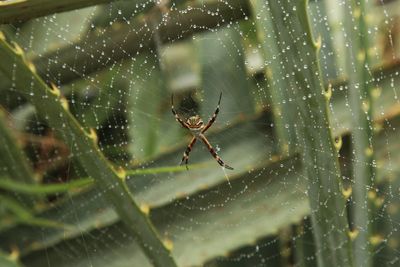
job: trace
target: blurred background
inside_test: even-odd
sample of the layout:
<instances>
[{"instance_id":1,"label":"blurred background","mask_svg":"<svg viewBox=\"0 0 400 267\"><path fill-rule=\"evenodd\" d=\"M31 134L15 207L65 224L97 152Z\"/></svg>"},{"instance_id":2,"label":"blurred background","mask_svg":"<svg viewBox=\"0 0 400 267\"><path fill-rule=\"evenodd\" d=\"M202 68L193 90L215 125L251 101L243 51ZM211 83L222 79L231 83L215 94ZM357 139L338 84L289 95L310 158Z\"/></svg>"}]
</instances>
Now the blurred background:
<instances>
[{"instance_id":1,"label":"blurred background","mask_svg":"<svg viewBox=\"0 0 400 267\"><path fill-rule=\"evenodd\" d=\"M98 148L115 167L127 171L127 184L140 208L147 213L179 266L317 266L318 248L313 238L315 228L310 219L317 212L309 206L309 197L314 177L307 177L297 153L305 139L291 139L300 132L297 110L292 107L312 97L286 98L285 91L295 92L300 86L291 80L293 73L285 70L284 57L297 57L291 46L275 36L278 31L284 36L289 26L279 23L286 20L272 16L266 0L213 1L193 0L146 0L104 1L96 6L94 1L39 1L27 0L23 9L16 1L0 2L0 29L9 43L18 45L45 83L59 88L68 103L70 112L85 130L96 132ZM41 94L32 87L22 94L17 87L19 77L0 72L0 266L152 266L107 199L104 188L94 186L87 167L79 161L80 156L93 151L80 151L59 136L69 134L68 129L52 127L27 99L28 95ZM333 93L328 103L329 126L339 150L342 190L346 206L340 212L348 215L350 240L367 229L357 228L352 216L357 208L351 195L355 190L354 167L358 162L373 169L369 183L358 185L368 197L368 238L370 261L367 266L394 266L399 264L399 226L400 218L399 187L400 157L399 148L400 106L398 85L400 77L400 2L396 0L365 1L363 8L349 0L338 1L312 0L306 5L314 40L320 39L319 62L322 84ZM214 113L221 91L222 99L218 118L206 135L220 157L235 170L222 170L201 141L197 141L190 155L188 171L179 164L192 134L177 123L171 112L171 94L178 114L184 119L197 114L206 122ZM365 70L369 101L362 102L369 124L371 149L364 151L371 159L357 158L355 132L361 129L353 119L357 115L349 88L362 86L358 83L359 66ZM331 151L317 146L310 148L330 157ZM353 25L360 16L366 24ZM13 66L13 62L2 62L4 68ZM285 116L294 118L290 125ZM49 108L48 116L56 116ZM295 3L291 12L297 12ZM365 249L355 246L356 251Z\"/></svg>"}]
</instances>

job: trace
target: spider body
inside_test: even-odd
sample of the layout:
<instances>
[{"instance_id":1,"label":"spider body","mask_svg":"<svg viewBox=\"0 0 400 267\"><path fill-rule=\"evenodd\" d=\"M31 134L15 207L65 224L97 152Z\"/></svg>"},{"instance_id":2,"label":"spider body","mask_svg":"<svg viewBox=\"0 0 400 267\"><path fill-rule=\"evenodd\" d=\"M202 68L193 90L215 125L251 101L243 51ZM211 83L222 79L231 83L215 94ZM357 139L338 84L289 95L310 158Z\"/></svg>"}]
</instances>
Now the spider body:
<instances>
[{"instance_id":1,"label":"spider body","mask_svg":"<svg viewBox=\"0 0 400 267\"><path fill-rule=\"evenodd\" d=\"M173 94L171 97L172 108L172 112L177 120L183 127L189 129L193 136L190 142L185 151L182 159L180 164L185 163L187 169L188 169L187 164L188 164L189 154L191 151L198 138L202 140L207 147L212 156L215 158L219 165L223 167L232 170L234 169L228 165L224 163L205 136L204 134L212 125L214 123L219 112L219 107L222 96L221 92L219 99L217 107L213 115L209 120L207 124L204 124L202 119L197 115L189 117L186 121L182 120L177 113L174 108L173 101Z\"/></svg>"},{"instance_id":2,"label":"spider body","mask_svg":"<svg viewBox=\"0 0 400 267\"><path fill-rule=\"evenodd\" d=\"M189 128L189 129L192 133L196 133L196 135L203 129L204 125L204 124L200 116L196 115L189 118L188 118L186 122Z\"/></svg>"}]
</instances>

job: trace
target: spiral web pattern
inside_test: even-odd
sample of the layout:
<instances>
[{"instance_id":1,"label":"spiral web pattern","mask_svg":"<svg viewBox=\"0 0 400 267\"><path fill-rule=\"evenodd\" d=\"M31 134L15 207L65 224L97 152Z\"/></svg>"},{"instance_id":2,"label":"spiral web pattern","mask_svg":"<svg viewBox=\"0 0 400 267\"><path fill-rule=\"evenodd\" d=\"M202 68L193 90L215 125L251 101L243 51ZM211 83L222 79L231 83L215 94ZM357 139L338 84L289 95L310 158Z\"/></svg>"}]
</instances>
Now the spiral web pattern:
<instances>
[{"instance_id":1,"label":"spiral web pattern","mask_svg":"<svg viewBox=\"0 0 400 267\"><path fill-rule=\"evenodd\" d=\"M313 216L317 216L317 209L309 204L310 198L321 207L328 204L312 195L313 183L325 177L307 177L299 149L309 144L300 131L307 121L295 116L290 125L284 117L295 110L284 109L314 96L292 99L298 89L291 82L292 73L284 72L282 57L296 54L288 43L287 49L273 49L270 42L276 17L264 17L269 10L268 1L172 1L149 1L119 1L33 19L26 22L0 26L8 39L15 41L32 61L43 81L57 85L68 101L71 112L85 129L92 128L97 133L99 149L116 168L128 170L127 183L141 209L149 211L151 220L180 266L311 266L322 249L313 245ZM369 152L374 155L371 161L360 160L356 157L354 131L365 129L353 122L356 112L351 97L349 82L356 70L360 53L354 53L355 43L351 36L354 14L349 1L320 1L308 3L309 20L314 37L321 36L320 62L321 78L325 85L331 84L332 97L328 101L329 125L339 151L340 189L345 204L336 211L340 216L349 217L349 230L335 228L335 218L328 222L332 232L342 232L351 237L370 231L369 244L375 264L396 265L399 261L399 170L400 155L397 149L400 123L399 110L400 5L398 1L369 1L365 15L368 26L369 56L367 83L371 88L371 102L366 103L372 110L368 120L373 138ZM93 186L85 189L50 195L38 201L44 207L35 213L39 217L69 225L62 228L17 224L1 229L1 249L9 251L15 248L21 253L21 262L27 266L150 266L147 259L106 198L104 190ZM0 102L13 131L22 141L31 168L41 183L64 183L87 177L86 169L75 160L88 151L78 151L58 138L63 129L52 129L17 92L14 78L1 80L1 90L5 92ZM224 170L218 165L199 139L189 157L189 170L156 171L160 168L178 166L191 135L176 122L171 112L170 96L174 93L176 110L183 119L198 114L206 123L215 110L220 92L222 99L218 118L206 135L220 157L235 170ZM353 192L360 186L366 190L370 211L366 229L357 225L351 217L356 207ZM368 184L357 184L353 177L355 164L373 167L373 181ZM317 146L307 149L329 158L333 152ZM23 204L25 195L16 193L16 199ZM314 165L319 173L326 174L326 169ZM150 171L134 175L134 169ZM307 70L310 66L304 64L300 69ZM354 251L362 251L366 248L356 247ZM286 83L292 87L279 88ZM8 167L0 165L4 172Z\"/></svg>"}]
</instances>

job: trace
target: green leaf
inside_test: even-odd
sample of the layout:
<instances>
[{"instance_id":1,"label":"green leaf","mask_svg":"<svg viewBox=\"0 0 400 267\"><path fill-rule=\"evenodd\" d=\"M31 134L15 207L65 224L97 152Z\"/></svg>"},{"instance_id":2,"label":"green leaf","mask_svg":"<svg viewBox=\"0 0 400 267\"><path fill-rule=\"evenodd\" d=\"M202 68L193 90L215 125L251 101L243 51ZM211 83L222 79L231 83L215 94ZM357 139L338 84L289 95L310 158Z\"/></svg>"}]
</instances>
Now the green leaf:
<instances>
[{"instance_id":1,"label":"green leaf","mask_svg":"<svg viewBox=\"0 0 400 267\"><path fill-rule=\"evenodd\" d=\"M38 60L45 54L52 53L63 47L67 43L73 43L78 39L84 37L85 30L89 27L87 18L93 13L93 8L80 9L73 12L62 13L48 17L40 18L28 21L20 25L10 27L17 33L11 34L6 32L7 38L12 41L18 43L27 54L26 55L29 59ZM18 109L19 112L26 110L25 116L35 114L31 110L31 105L27 104L23 106L20 105L25 102L14 90L8 90L14 87L13 83L2 73L0 73L0 79L2 82L0 85L0 90L3 97L0 99L0 103L10 110ZM43 74L43 78L48 82L58 83L56 79L57 74L53 73L40 72L39 73ZM40 1L34 1L28 0L29 4L37 5L38 3L45 4ZM59 63L51 62L46 62L46 68ZM21 124L26 123L26 121L20 121L16 120L16 123ZM0 8L4 12L7 8ZM24 129L24 126L18 129ZM67 67L73 68L72 65ZM64 69L68 66L64 65ZM16 6L22 3L17 3ZM47 1L54 3L54 1ZM39 68L43 66L42 64Z\"/></svg>"},{"instance_id":2,"label":"green leaf","mask_svg":"<svg viewBox=\"0 0 400 267\"><path fill-rule=\"evenodd\" d=\"M208 151L201 146L196 146L192 152L190 162L197 164L207 164L195 169L189 166L189 173L183 167L176 167L185 170L175 175L166 173L152 174L156 172L153 167L162 166L177 166L182 156L187 141L183 141L175 149L168 153L160 155L144 165L139 167L142 173L129 173L136 176L128 178L127 184L137 198L139 203L155 208L164 206L176 199L191 195L206 187L211 188L218 184L226 181L223 172L218 169L218 165L211 157ZM70 230L65 232L54 229L46 229L42 234L27 227L17 227L0 237L4 244L11 243L15 240L21 240L16 245L21 248L21 253L25 254L32 250L47 247L60 242L64 238L72 238L80 236L81 232L90 232L94 229L103 227L117 222L117 215L106 201L97 197L103 191L93 188L76 195L71 196L72 201L65 201L60 203L40 216L52 220L59 219L60 214L64 214L63 222L67 224L76 224L76 218L79 218L79 231ZM221 147L220 156L235 168L235 175L242 175L249 170L256 168L264 162L266 158L272 158L276 140L273 136L270 128L266 129L260 126L265 125L266 115L254 120L236 123L208 136L211 142ZM386 117L392 113L397 104L395 96L399 94L399 90L391 85L399 82L399 77L396 73L399 67L389 70L376 72L374 76L382 78L379 84L382 88L381 95L374 103L375 118L381 120L383 113ZM333 125L335 136L343 135L352 130L351 118L349 108L346 104L347 94L347 88L344 83L333 88L332 108ZM243 151L253 151L248 157L236 157ZM76 207L76 203L86 203L82 209ZM396 158L392 153L393 165ZM169 171L163 167L157 170ZM146 173L148 168L151 168L151 173ZM392 140L389 144L394 144L396 140ZM383 166L382 171L387 170Z\"/></svg>"},{"instance_id":3,"label":"green leaf","mask_svg":"<svg viewBox=\"0 0 400 267\"><path fill-rule=\"evenodd\" d=\"M313 237L312 228L310 218L308 218L303 220L300 224L294 227L295 231L294 246L295 250L294 252L295 256L296 266L303 267L318 267L315 255L316 253L316 249Z\"/></svg>"},{"instance_id":4,"label":"green leaf","mask_svg":"<svg viewBox=\"0 0 400 267\"><path fill-rule=\"evenodd\" d=\"M5 267L23 267L19 262L10 255L8 255L5 253L1 251L0 252L0 266Z\"/></svg>"},{"instance_id":5,"label":"green leaf","mask_svg":"<svg viewBox=\"0 0 400 267\"><path fill-rule=\"evenodd\" d=\"M241 37L239 33L239 27L234 27L230 26L215 31L196 36L196 44L199 50L198 54L201 71L201 84L200 88L203 93L201 109L202 118L206 122L212 115L215 111L220 93L223 94L219 113L216 124L213 128L222 123L223 124L233 120L238 116L248 117L254 113L254 106L251 94L250 87L244 63L245 61Z\"/></svg>"},{"instance_id":6,"label":"green leaf","mask_svg":"<svg viewBox=\"0 0 400 267\"><path fill-rule=\"evenodd\" d=\"M197 48L194 41L190 39L170 44L164 44L161 50L162 56L162 62L164 66L163 72L168 82L168 87L174 92L178 93L188 89L199 88L200 82L199 71L199 67L198 60L194 60L194 56L197 52Z\"/></svg>"},{"instance_id":7,"label":"green leaf","mask_svg":"<svg viewBox=\"0 0 400 267\"><path fill-rule=\"evenodd\" d=\"M32 211L24 207L17 201L10 197L4 195L0 195L1 204L3 208L10 211L14 216L11 217L11 221L7 223L8 219L7 217L5 221L0 223L0 230L4 230L4 228L7 228L17 223L28 225L45 227L56 228L63 228L68 227L60 222L45 219L36 217L34 217Z\"/></svg>"},{"instance_id":8,"label":"green leaf","mask_svg":"<svg viewBox=\"0 0 400 267\"><path fill-rule=\"evenodd\" d=\"M123 92L127 91L128 83L126 78L130 70L130 66L128 62L121 65L116 66L110 70L106 70L95 74L90 77L78 81L64 87L63 88L63 92L73 95L71 107L71 111L84 126L92 128L100 129L107 120L108 119L122 111L124 105L120 104L125 102L126 96ZM87 100L89 95L90 101Z\"/></svg>"},{"instance_id":9,"label":"green leaf","mask_svg":"<svg viewBox=\"0 0 400 267\"><path fill-rule=\"evenodd\" d=\"M0 55L3 60L0 63L0 68L9 78L14 77L19 77L15 81L16 89L27 98L35 107L38 113L41 117L46 119L50 126L57 130L64 129L58 132L71 149L71 153L76 155L78 161L85 169L88 175L95 179L98 186L103 189L106 193L107 200L111 202L122 220L124 221L132 237L138 240L149 259L153 263L157 266L176 266L174 261L169 252L161 241L156 231L147 216L140 209L134 199L125 182L125 175L117 173L97 147L97 138L94 132L87 133L67 109L65 98L61 96L58 88L48 88L47 86L32 69L31 63L27 62L24 58L22 52L17 48L13 48L6 43L5 40L0 38Z\"/></svg>"},{"instance_id":10,"label":"green leaf","mask_svg":"<svg viewBox=\"0 0 400 267\"><path fill-rule=\"evenodd\" d=\"M297 130L296 135L301 152L301 156L306 178L309 186L308 192L312 211L311 215L315 241L318 248L317 254L318 264L322 266L352 266L348 224L346 217L345 199L342 195L341 176L338 161L338 155L330 128L328 113L327 97L331 94L325 92L322 82L319 65L318 50L321 44L314 43L308 18L307 7L308 0L301 0L294 3L287 1L278 1L268 0L268 6L274 25L274 37L281 52L279 56L281 62L280 71L289 75L285 77L293 87L280 89L286 91L285 100L296 107L297 121L290 121ZM332 230L332 225L336 226Z\"/></svg>"},{"instance_id":11,"label":"green leaf","mask_svg":"<svg viewBox=\"0 0 400 267\"><path fill-rule=\"evenodd\" d=\"M173 243L173 253L180 266L202 265L206 260L219 256L225 255L227 251L233 250L240 245L252 243L261 236L273 234L283 225L287 226L300 220L309 212L307 198L304 192L306 188L304 183L299 183L298 177L299 163L294 157L277 164L262 166L231 181L232 187L224 183L174 202L169 205L155 209L151 213L152 219L165 237ZM140 266L149 266L141 256L135 244L126 238L120 230L122 225L118 223L98 231L105 231L108 235L102 235L96 230L90 234L85 236L85 246L89 254L88 256L78 239L73 239L47 249L49 262L57 262L58 266L85 266L89 259L94 266L129 266L133 261ZM45 259L41 253L36 253L24 259L33 266L41 266ZM64 257L57 252L70 247L75 247L74 259ZM114 243L117 239L119 246L115 246L111 252L108 248L107 243L108 236L112 236ZM290 205L290 209L278 208L282 205ZM254 180L254 173L260 174ZM179 217L175 216L179 212Z\"/></svg>"},{"instance_id":12,"label":"green leaf","mask_svg":"<svg viewBox=\"0 0 400 267\"><path fill-rule=\"evenodd\" d=\"M276 236L269 236L269 237L257 242L255 245L247 245L238 249L238 250L231 252L223 257L218 257L208 262L203 266L208 267L243 267L266 266L282 266L281 261L280 252L280 243Z\"/></svg>"},{"instance_id":13,"label":"green leaf","mask_svg":"<svg viewBox=\"0 0 400 267\"><path fill-rule=\"evenodd\" d=\"M155 6L157 2L142 0L122 0L117 1L109 1L110 3L97 6L96 14L91 21L92 29L106 28L115 23L123 23L132 20L133 17L147 11Z\"/></svg>"},{"instance_id":14,"label":"green leaf","mask_svg":"<svg viewBox=\"0 0 400 267\"><path fill-rule=\"evenodd\" d=\"M95 31L87 35L83 38L56 50L31 60L38 69L38 73L44 77L56 77L56 84L65 84L103 69L108 68L125 59L131 59L139 53L148 51L154 47L154 34L148 22L153 15L148 13L143 17L134 18L129 24L121 24L116 27L110 27L101 31L101 34ZM194 34L212 28L227 24L249 16L249 12L247 0L232 1L228 6L225 2L198 3L192 4L189 7L176 9L168 13L169 18L166 24L162 23L159 28L160 38L162 43L171 42L190 37ZM4 85L0 85L0 93L9 87ZM118 49L115 49L115 44L118 44ZM196 24L196 28L192 27Z\"/></svg>"},{"instance_id":15,"label":"green leaf","mask_svg":"<svg viewBox=\"0 0 400 267\"><path fill-rule=\"evenodd\" d=\"M397 124L389 123L387 124L392 126L388 128L388 131L393 132L389 135L390 139L387 138L388 134L383 132L380 136L380 141L381 139L382 145L377 146L384 149L381 153L378 152L381 157L381 158L385 158L389 153L391 156L391 162L387 162L384 164L389 164L389 165L385 165L381 166L382 171L388 170L391 163L392 167L394 163L398 158L396 151L400 151L400 150L396 150L396 146L392 146L397 142L396 140L397 132L394 132L392 127L395 127L397 130ZM89 248L93 247L96 242L101 244L102 242L95 238L97 236L102 234L99 233L103 232L110 233L114 240L119 240L119 242L123 242L123 248L120 249L123 251L131 251L131 246L135 247L133 245L129 245L130 243L122 236L121 236L115 232L120 232L118 229L121 227L120 224L112 224L115 226L110 226L111 228L108 227L97 230L91 231L88 235L92 237L93 239L93 245L90 245ZM194 202L198 202L199 200L197 198L193 199L193 196L200 196L202 192L199 192L191 195L190 198L193 202L192 204L188 204L186 203L181 205L175 204L173 203L180 203L180 201L184 201L185 197L188 194L183 193L182 196L184 199L174 202L166 206L165 207L165 211L162 212L165 214L176 214L176 212L170 211L168 207L177 207L179 208L179 214L184 214L182 210L179 207L189 207L191 210ZM54 262L58 262L56 261L56 258L60 256L58 252L57 251L63 250L67 250L69 246L70 247L76 247L80 245L81 243L78 236L77 237L77 238L72 239L66 243L62 243L58 245L57 245L53 248L50 247L46 249L49 250L54 250L52 258L54 257ZM235 188L235 183L237 184L238 183L244 186L253 183L250 181L253 181L251 177L254 177L252 173L259 173L261 168L263 173L271 173L271 170L270 172L267 166L264 171L262 167L258 167L260 168L254 170L250 173L246 179L251 179L243 181L242 180L242 178L235 178L235 179L231 177L231 182L234 188ZM223 200L226 192L228 195L232 193L228 193L221 189L221 187L227 186L225 185L227 184L214 187L216 186L210 186L209 185L210 189L205 191L208 192L221 192L218 194ZM116 266L124 266L122 262L120 262L124 260L119 260L114 258L112 258L116 256L115 251L111 252L113 253L107 254L107 257L111 257L109 260L112 262L116 261ZM82 216L86 214L87 209L76 209L76 207L72 206L68 209L74 209L76 213L74 214L80 218L82 218ZM88 199L93 199L94 194L93 197L87 196L82 196L82 199L78 199L76 198L74 199L74 203L78 203L84 201L82 202L86 203ZM169 187L163 192L155 192L154 199L153 201L157 201L156 195L160 196L163 194L167 194L169 189L170 190L173 188ZM108 218L112 215L110 214L103 214L102 218L99 216L91 218L94 220L101 220L103 217L103 221L104 223L104 219ZM275 188L271 185L269 183L274 181L274 179L266 178L266 180L268 180L268 186L264 187L261 185L256 184L257 188L267 188L271 186ZM301 175L301 173L299 177L298 175L296 179L295 185L293 185L293 189L295 190L300 182L304 182L304 181L300 179ZM283 184L286 184L288 175L284 174L275 174L273 171L272 173L278 177L285 177L285 183ZM166 180L170 180L171 178L167 177L169 176L165 177L160 176L159 178L154 178L154 180L159 180L163 179ZM247 202L242 199L237 199L241 203L246 203L246 208L251 209L250 203L247 207ZM83 262L78 264L85 264L86 260L86 256L81 256L79 260ZM277 197L277 194L273 193L269 193L264 196L269 196L273 198ZM136 256L140 254L136 254L131 257L134 258L139 262L141 262L141 260L140 256L136 257ZM195 230L191 230L190 233L191 236L197 236L202 235L192 232ZM163 206L162 206L158 208L154 211L156 214L159 209L161 213L164 208ZM56 212L62 214L66 213L67 212L62 210L58 209L57 208ZM216 221L219 217L219 215L215 215L211 216L213 217L212 221ZM84 228L81 229L89 229L84 226L85 221L81 221L81 222L80 226ZM222 238L218 238L221 242L225 243L226 238L224 237L220 237ZM291 185L288 185L288 190L289 197L292 193L292 191L290 191ZM196 222L201 221L198 217L192 219L193 222ZM48 239L50 238L49 232L45 232L47 233L43 235ZM143 177L143 178L148 180L153 178L153 176L145 176L147 177ZM247 242L243 243L237 242L237 246L243 246ZM210 202L204 201L208 203L208 206L212 206L214 202L208 201ZM138 182L139 183L133 186L137 188L140 183L144 183L139 180ZM239 128L232 129L232 132L234 132L243 127L237 127ZM168 233L167 237L170 236L180 236L179 234L173 235ZM183 179L176 183L177 185L182 184ZM236 201L236 199L230 198L230 201L227 203ZM288 169L286 165L282 165L283 166L279 168ZM279 200L281 203L285 203L286 200L281 199ZM231 235L231 231L227 231L225 235ZM388 173L392 175L394 174L394 170L392 170ZM248 225L243 225L242 223L243 228L248 229ZM150 206L151 207L152 207L152 203L156 203L154 202L147 202ZM98 208L100 209L104 203L99 203L99 207ZM93 201L90 201L90 205L94 208L93 203ZM193 178L195 179L199 179L205 175L201 175L197 178ZM249 139L252 140L255 138L251 136L250 135ZM239 145L241 149L247 149L249 148L242 147ZM267 199L267 203L270 203L272 200ZM38 262L40 257L41 256L37 255L33 257L38 257ZM384 151L388 148L392 149L390 150L392 151ZM172 157L174 156L170 155L166 158L174 158ZM240 210L238 213L234 212L233 214L241 214ZM175 245L174 243L175 249L178 245L174 241ZM174 223L170 223L171 227L176 224ZM221 134L221 137L226 136L226 134ZM197 247L193 247L193 251L197 249ZM262 139L260 135L260 142L262 142L263 138ZM263 177L262 174L259 178L264 179ZM110 232L109 228L110 229L115 229L115 231L114 230ZM278 215L273 214L274 218ZM255 124L257 125L261 122L257 122ZM203 213L207 213L203 211L198 213ZM249 216L251 215L246 215L246 219ZM272 220L267 220L265 221L269 222ZM98 245L96 245L96 249L98 249ZM295 212L295 209L290 211ZM66 236L69 236L67 231ZM28 260L32 259L29 256ZM128 258L127 261L128 263L130 258ZM108 261L103 258L107 263ZM277 163L278 166L281 163ZM283 190L281 191L285 192L287 191ZM232 195L235 195L234 191ZM293 205L291 204L287 204L291 206ZM260 217L260 214L256 215ZM164 219L160 219L161 222ZM268 223L264 224L268 226ZM99 227L102 225L96 225ZM207 261L207 258L203 259ZM225 203L224 201L224 207L226 204ZM240 183L239 180L243 182ZM253 213L254 211L256 209L253 209ZM187 217L186 215L182 217ZM188 227L186 225L185 229ZM292 164L287 165L291 166ZM191 182L193 181L189 181L187 182ZM145 185L143 184L143 186L147 186ZM240 195L242 194L238 194L236 195ZM206 216L205 214L202 216ZM86 241L86 237L85 235L85 239ZM184 253L188 253L190 252L186 252ZM190 216L188 219L191 218ZM188 180L187 177L186 180ZM279 179L276 180L279 181ZM283 193L282 198L284 194ZM27 236L27 234L24 235ZM242 134L244 133L239 133ZM392 145L387 145L390 144ZM281 209L284 210L286 209ZM40 240L42 239L37 239ZM88 244L87 242L86 245ZM128 246L130 247L125 247ZM103 248L106 249L108 248ZM225 253L227 252L226 250ZM120 252L123 253L125 252Z\"/></svg>"},{"instance_id":16,"label":"green leaf","mask_svg":"<svg viewBox=\"0 0 400 267\"><path fill-rule=\"evenodd\" d=\"M253 0L251 6L254 13L256 27L259 41L262 45L262 52L266 66L264 70L266 82L264 86L268 87L263 92L268 91L270 94L259 94L264 106L270 105L274 119L274 129L279 145L279 149L282 154L288 154L295 153L298 149L296 138L296 129L293 125L296 120L296 113L295 106L287 100L289 98L287 90L295 86L291 81L285 78L285 71L281 67L281 57L277 56L281 54L279 46L273 33L274 32L275 22L272 18L268 10L264 0Z\"/></svg>"},{"instance_id":17,"label":"green leaf","mask_svg":"<svg viewBox=\"0 0 400 267\"><path fill-rule=\"evenodd\" d=\"M194 148L191 155L191 161L195 165L189 165L189 172L182 166L178 165L187 142L173 151L162 155L152 161L145 164L132 171L127 171L127 184L134 195L137 202L140 206L146 206L152 209L164 206L172 202L177 198L181 198L190 195L207 187L213 187L226 181L224 173L205 147L200 145ZM60 214L64 214L63 222L67 224L76 224L76 218L79 218L79 229L72 229L66 232L55 229L47 229L42 232L35 232L28 228L16 228L7 234L0 237L5 243L15 242L23 254L31 250L49 246L60 241L64 238L79 237L82 231L88 231L115 223L118 218L111 205L97 196L103 191L93 188L80 194L71 196L72 201L67 200L40 215L41 217L49 219L58 219ZM265 118L261 117L254 121L237 123L222 131L208 136L210 141L221 148L220 156L227 162L232 164L236 170L227 174L229 179L234 179L259 166L264 165L268 158L272 158L273 136L266 137L263 128L253 126L260 125ZM240 158L235 156L242 151L253 151L252 156ZM75 203L83 203L93 199L83 209L76 209ZM170 167L156 167L158 166L172 166ZM247 138L242 138L245 134ZM76 211L71 213L71 209Z\"/></svg>"},{"instance_id":18,"label":"green leaf","mask_svg":"<svg viewBox=\"0 0 400 267\"><path fill-rule=\"evenodd\" d=\"M373 266L389 266L395 262L398 256L398 252L397 241L400 240L400 233L397 229L398 224L393 222L400 222L400 196L396 191L400 186L400 167L398 163L400 162L400 147L398 130L400 127L400 117L399 116L389 121L384 122L382 130L375 137L375 144L376 150L375 154L376 160L376 178L375 185L376 191L369 194L369 198L371 206L372 230L373 234L369 236L370 247L373 255Z\"/></svg>"},{"instance_id":19,"label":"green leaf","mask_svg":"<svg viewBox=\"0 0 400 267\"><path fill-rule=\"evenodd\" d=\"M28 21L17 28L18 34L10 35L6 36L12 41L17 43L26 50L27 57L31 58L36 57L40 57L46 53L53 52L62 47L67 43L76 41L79 38L83 36L82 32L89 27L87 17L93 13L94 8L89 8L80 10L72 12L64 13ZM34 2L38 3L41 1L33 1L29 0L25 2ZM46 79L52 79L52 73ZM66 27L62 27L62 25L69 25ZM41 3L42 5L46 3Z\"/></svg>"},{"instance_id":20,"label":"green leaf","mask_svg":"<svg viewBox=\"0 0 400 267\"><path fill-rule=\"evenodd\" d=\"M31 217L32 217L31 211L23 206L17 201L10 197L4 195L0 195L1 205L14 214L19 218L23 219L27 219Z\"/></svg>"},{"instance_id":21,"label":"green leaf","mask_svg":"<svg viewBox=\"0 0 400 267\"><path fill-rule=\"evenodd\" d=\"M358 233L353 242L354 260L356 266L364 266L368 267L373 265L372 246L369 240L373 235L371 221L373 213L373 204L369 199L368 194L374 187L376 172L374 165L374 144L372 113L373 100L372 96L374 80L370 71L371 65L371 61L368 52L371 46L369 39L369 33L372 28L367 26L366 16L369 5L364 0L358 1L348 0L345 5L345 11L346 17L352 17L352 15L359 12L359 16L355 16L346 20L346 28L349 35L345 41L352 44L348 52L347 60L349 80L349 93L351 108L353 129L352 134L352 144L354 156L353 161L353 180L352 215L353 230Z\"/></svg>"},{"instance_id":22,"label":"green leaf","mask_svg":"<svg viewBox=\"0 0 400 267\"><path fill-rule=\"evenodd\" d=\"M332 11L328 5L327 1L321 0L313 0L309 2L308 8L311 24L311 28L313 31L313 35L317 37L319 36L323 39L323 44L320 50L320 61L321 71L324 83L325 84L330 80L338 78L338 67L336 61L336 56L334 49L334 40L335 42L332 26L330 20Z\"/></svg>"},{"instance_id":23,"label":"green leaf","mask_svg":"<svg viewBox=\"0 0 400 267\"><path fill-rule=\"evenodd\" d=\"M180 136L176 134L179 124L175 123L170 108L170 103L165 101L170 99L168 91L166 89L164 75L161 71L157 53L151 52L139 56L132 61L132 71L135 75L130 89L127 94L128 96L128 112L130 140L130 151L136 161L142 161L147 158L151 157L160 152L162 141L165 147L175 143L179 140Z\"/></svg>"}]
</instances>

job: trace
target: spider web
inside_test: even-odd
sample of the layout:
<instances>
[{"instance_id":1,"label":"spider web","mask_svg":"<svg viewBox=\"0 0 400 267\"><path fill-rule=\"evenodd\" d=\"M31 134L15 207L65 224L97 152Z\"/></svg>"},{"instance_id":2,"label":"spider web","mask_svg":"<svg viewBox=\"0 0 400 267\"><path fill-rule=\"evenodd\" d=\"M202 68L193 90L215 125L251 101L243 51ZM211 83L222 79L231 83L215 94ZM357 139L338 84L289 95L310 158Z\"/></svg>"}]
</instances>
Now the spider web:
<instances>
[{"instance_id":1,"label":"spider web","mask_svg":"<svg viewBox=\"0 0 400 267\"><path fill-rule=\"evenodd\" d=\"M173 246L173 255L180 266L314 266L319 249L313 243L313 226L309 218L317 212L309 207L310 177L305 176L298 154L281 154L279 149L284 142L277 134L277 128L299 131L296 125L280 125L270 111L286 102L273 103L267 69L286 51L274 51L267 61L261 38L268 33L262 12L246 1L163 1L154 7L153 1L117 1L112 3L33 19L23 23L1 26L7 37L20 45L46 82L58 85L69 102L70 110L84 127L97 130L101 152L116 166L127 170L148 169L148 173L128 176L128 186L142 208L150 210L150 217L165 243ZM8 251L18 249L24 266L150 266L143 253L99 188L91 187L87 189L51 195L39 200L37 216L70 225L63 229L19 224L0 229L1 249ZM373 230L370 239L375 264L394 265L399 261L399 155L398 148L400 102L398 97L400 38L399 2L382 0L368 5L369 39L372 45L369 52L374 115L377 129L374 133L374 160L372 165L376 170L374 186L368 189L372 206L369 222ZM350 135L353 129L351 103L346 80L355 64L347 61L352 45L345 19L352 15L346 7L349 1L310 1L308 9L313 33L322 37L320 64L324 83L333 82L332 97L328 105L333 136L343 144L339 154L344 192L353 185L354 141ZM83 153L65 145L57 136L62 129L52 129L35 113L35 109L16 93L15 80L1 78L4 95L0 101L15 136L24 136L23 147L33 171L42 183L63 183L86 177L85 166L80 166L76 159ZM171 112L170 96L174 94L176 110L184 119L199 113L205 123L212 116L222 91L222 98L219 116L206 135L222 159L235 170L221 169L199 139L190 154L188 170L156 172L159 167L177 167L192 136L176 122ZM336 212L352 214L354 207L350 197L346 206ZM9 168L0 163L1 175ZM281 73L283 81L291 73ZM331 151L321 151L328 156Z\"/></svg>"}]
</instances>

